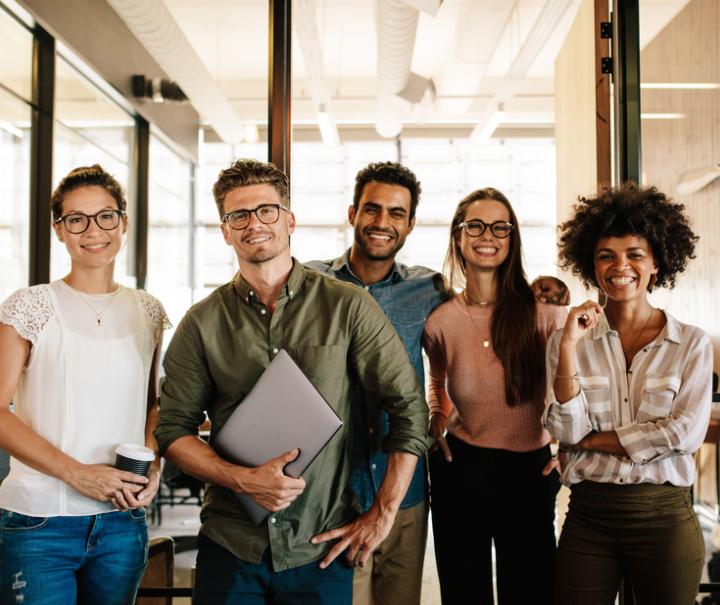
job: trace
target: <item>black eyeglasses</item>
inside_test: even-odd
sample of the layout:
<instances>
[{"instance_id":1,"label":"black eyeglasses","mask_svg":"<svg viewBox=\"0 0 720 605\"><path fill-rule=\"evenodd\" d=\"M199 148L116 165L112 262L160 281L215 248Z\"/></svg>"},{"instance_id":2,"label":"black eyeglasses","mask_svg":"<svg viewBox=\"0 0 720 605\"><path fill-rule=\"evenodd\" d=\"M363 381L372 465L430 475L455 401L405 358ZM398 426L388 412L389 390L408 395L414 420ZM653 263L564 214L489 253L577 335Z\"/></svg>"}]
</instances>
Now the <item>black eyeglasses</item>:
<instances>
[{"instance_id":1,"label":"black eyeglasses","mask_svg":"<svg viewBox=\"0 0 720 605\"><path fill-rule=\"evenodd\" d=\"M245 209L233 211L225 214L222 218L222 222L227 222L230 227L235 230L244 230L249 224L251 219L251 215L254 214L262 224L272 224L278 221L281 209L289 213L288 208L280 204L263 204L255 208L247 210Z\"/></svg>"},{"instance_id":2,"label":"black eyeglasses","mask_svg":"<svg viewBox=\"0 0 720 605\"><path fill-rule=\"evenodd\" d=\"M455 230L464 228L466 234L471 237L478 237L484 234L488 227L494 236L501 239L510 236L514 230L514 226L510 223L505 221L495 221L489 224L479 219L471 219L473 220L460 222L455 228Z\"/></svg>"},{"instance_id":3,"label":"black eyeglasses","mask_svg":"<svg viewBox=\"0 0 720 605\"><path fill-rule=\"evenodd\" d=\"M73 234L80 234L84 232L89 228L91 219L94 220L98 227L105 231L109 231L117 228L120 222L120 218L126 214L123 210L112 209L102 210L92 215L87 215L83 213L71 213L59 218L54 221L54 223L63 223L67 231Z\"/></svg>"}]
</instances>

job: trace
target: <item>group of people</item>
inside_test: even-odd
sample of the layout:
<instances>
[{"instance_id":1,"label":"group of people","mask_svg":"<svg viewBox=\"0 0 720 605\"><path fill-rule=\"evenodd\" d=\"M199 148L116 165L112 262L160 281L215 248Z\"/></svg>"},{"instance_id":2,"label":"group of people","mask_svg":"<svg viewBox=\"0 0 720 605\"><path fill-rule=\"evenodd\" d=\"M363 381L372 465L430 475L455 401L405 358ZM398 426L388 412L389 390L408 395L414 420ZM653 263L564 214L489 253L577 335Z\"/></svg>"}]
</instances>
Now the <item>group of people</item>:
<instances>
[{"instance_id":1,"label":"group of people","mask_svg":"<svg viewBox=\"0 0 720 605\"><path fill-rule=\"evenodd\" d=\"M146 508L158 489L161 456L208 484L202 511L193 602L199 604L419 604L430 505L443 605L473 603L538 604L611 605L622 580L631 586L638 604L693 604L704 558L703 540L690 500L695 471L692 455L704 440L711 402L712 347L708 335L651 306L647 295L654 287L671 286L694 254L696 240L682 207L654 189L629 184L579 201L571 218L560 226L560 262L600 295L567 311L568 290L549 277L530 284L523 268L519 223L509 200L495 188L478 189L459 202L452 219L444 274L399 263L395 258L413 229L422 187L412 171L394 162L372 163L358 173L348 219L354 230L353 246L340 258L301 264L289 252L294 225L287 177L271 164L241 159L221 172L213 188L224 239L237 255L239 270L232 280L189 309L163 356L164 378L159 408L157 382L165 312L156 298L116 284L112 269L128 226L122 189L99 165L75 169L63 179L51 199L55 231L72 259L70 274L50 284L21 289L0 305L0 447L12 454L11 471L0 487L0 602L34 604L132 604L147 560ZM252 469L219 458L212 447L214 436L279 351L287 350L344 423L300 478L286 476L282 469L299 454L295 449ZM159 455L146 478L112 468L113 449L122 442L144 443ZM571 488L570 508L557 546L555 538L555 499L561 480ZM254 525L234 496L248 494L271 513L265 523ZM206 414L212 424L209 444L197 437ZM558 460L550 452L551 436L560 443ZM423 350L430 362L426 397Z\"/></svg>"}]
</instances>

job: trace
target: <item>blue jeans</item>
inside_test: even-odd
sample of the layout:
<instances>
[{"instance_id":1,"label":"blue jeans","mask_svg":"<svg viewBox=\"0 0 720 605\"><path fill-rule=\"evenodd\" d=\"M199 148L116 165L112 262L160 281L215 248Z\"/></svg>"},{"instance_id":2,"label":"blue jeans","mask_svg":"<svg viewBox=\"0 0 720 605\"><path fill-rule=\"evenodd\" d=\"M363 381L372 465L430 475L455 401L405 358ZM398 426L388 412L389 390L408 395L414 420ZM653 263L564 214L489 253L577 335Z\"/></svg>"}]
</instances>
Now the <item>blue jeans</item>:
<instances>
[{"instance_id":1,"label":"blue jeans","mask_svg":"<svg viewBox=\"0 0 720 605\"><path fill-rule=\"evenodd\" d=\"M193 605L352 605L352 590L353 568L347 565L343 554L324 570L320 569L317 561L279 572L273 570L269 547L265 552L260 563L251 563L240 560L228 551L200 533L198 537L198 552L193 600Z\"/></svg>"},{"instance_id":2,"label":"blue jeans","mask_svg":"<svg viewBox=\"0 0 720 605\"><path fill-rule=\"evenodd\" d=\"M31 605L70 605L75 604L132 605L147 562L148 548L146 513L144 509L84 516L33 517L0 509L0 603Z\"/></svg>"}]
</instances>

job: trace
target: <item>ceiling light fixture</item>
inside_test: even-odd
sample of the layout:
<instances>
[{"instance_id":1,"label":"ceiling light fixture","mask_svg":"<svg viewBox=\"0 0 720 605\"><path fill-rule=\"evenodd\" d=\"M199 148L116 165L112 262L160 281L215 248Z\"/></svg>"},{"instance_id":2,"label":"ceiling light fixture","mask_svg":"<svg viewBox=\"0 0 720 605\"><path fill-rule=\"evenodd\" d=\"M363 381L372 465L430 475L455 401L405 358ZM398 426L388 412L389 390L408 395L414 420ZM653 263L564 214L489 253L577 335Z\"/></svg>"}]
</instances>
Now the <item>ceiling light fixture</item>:
<instances>
[{"instance_id":1,"label":"ceiling light fixture","mask_svg":"<svg viewBox=\"0 0 720 605\"><path fill-rule=\"evenodd\" d=\"M22 131L6 121L0 120L0 129L1 129L11 134L20 139L24 138L24 134Z\"/></svg>"},{"instance_id":2,"label":"ceiling light fixture","mask_svg":"<svg viewBox=\"0 0 720 605\"><path fill-rule=\"evenodd\" d=\"M324 105L320 105L317 114L317 121L323 143L327 146L338 146L340 143L337 128L333 126L330 116Z\"/></svg>"},{"instance_id":3,"label":"ceiling light fixture","mask_svg":"<svg viewBox=\"0 0 720 605\"><path fill-rule=\"evenodd\" d=\"M482 128L473 130L470 136L472 143L479 144L487 142L505 117L504 104L499 103L496 107L494 112L484 122Z\"/></svg>"},{"instance_id":4,"label":"ceiling light fixture","mask_svg":"<svg viewBox=\"0 0 720 605\"><path fill-rule=\"evenodd\" d=\"M716 165L688 171L680 175L676 188L677 192L681 194L691 194L699 191L711 183L720 176L720 165Z\"/></svg>"},{"instance_id":5,"label":"ceiling light fixture","mask_svg":"<svg viewBox=\"0 0 720 605\"><path fill-rule=\"evenodd\" d=\"M684 119L688 116L683 113L641 113L641 119L646 120L677 120Z\"/></svg>"},{"instance_id":6,"label":"ceiling light fixture","mask_svg":"<svg viewBox=\"0 0 720 605\"><path fill-rule=\"evenodd\" d=\"M720 89L720 83L714 83L710 82L704 83L640 83L640 89L661 90L713 90Z\"/></svg>"}]
</instances>

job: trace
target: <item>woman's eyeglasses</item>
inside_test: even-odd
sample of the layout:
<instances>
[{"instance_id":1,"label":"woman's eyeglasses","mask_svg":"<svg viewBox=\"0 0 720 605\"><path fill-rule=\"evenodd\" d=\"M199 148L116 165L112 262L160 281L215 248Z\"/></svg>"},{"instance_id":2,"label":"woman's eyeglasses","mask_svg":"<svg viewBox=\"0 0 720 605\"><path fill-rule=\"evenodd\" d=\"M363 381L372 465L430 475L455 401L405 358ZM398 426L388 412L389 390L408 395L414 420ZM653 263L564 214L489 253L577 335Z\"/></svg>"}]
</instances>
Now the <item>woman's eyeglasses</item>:
<instances>
[{"instance_id":1,"label":"woman's eyeglasses","mask_svg":"<svg viewBox=\"0 0 720 605\"><path fill-rule=\"evenodd\" d=\"M471 237L478 237L484 234L487 228L489 228L493 236L501 239L510 236L514 230L514 226L510 223L505 221L495 221L489 224L479 219L473 219L468 221L463 221L456 226L454 230L464 229L466 234Z\"/></svg>"},{"instance_id":2,"label":"woman's eyeglasses","mask_svg":"<svg viewBox=\"0 0 720 605\"><path fill-rule=\"evenodd\" d=\"M84 232L89 228L91 218L95 222L100 229L107 231L117 228L120 222L120 218L126 214L124 211L114 209L110 210L102 210L92 215L87 215L83 213L71 213L59 218L54 221L56 223L63 223L67 231L73 234L80 234Z\"/></svg>"}]
</instances>

